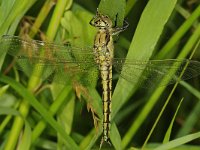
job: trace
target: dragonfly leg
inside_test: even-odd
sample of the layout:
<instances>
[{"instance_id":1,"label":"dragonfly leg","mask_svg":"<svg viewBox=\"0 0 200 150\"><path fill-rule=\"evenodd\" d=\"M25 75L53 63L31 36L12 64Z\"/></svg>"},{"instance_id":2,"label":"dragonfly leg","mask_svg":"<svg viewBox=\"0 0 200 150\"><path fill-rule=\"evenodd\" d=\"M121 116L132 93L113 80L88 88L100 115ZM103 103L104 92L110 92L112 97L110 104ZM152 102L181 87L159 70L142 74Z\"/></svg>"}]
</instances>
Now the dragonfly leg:
<instances>
[{"instance_id":1,"label":"dragonfly leg","mask_svg":"<svg viewBox=\"0 0 200 150\"><path fill-rule=\"evenodd\" d=\"M100 146L99 150L100 150L104 142L106 142L111 146L112 145L111 142L110 138L105 139L104 135L101 140Z\"/></svg>"},{"instance_id":2,"label":"dragonfly leg","mask_svg":"<svg viewBox=\"0 0 200 150\"><path fill-rule=\"evenodd\" d=\"M120 33L121 32L122 32L128 28L129 24L125 19L122 27L115 27L116 25L112 28L113 29L112 34L112 35L116 35ZM114 23L116 24L116 22Z\"/></svg>"}]
</instances>

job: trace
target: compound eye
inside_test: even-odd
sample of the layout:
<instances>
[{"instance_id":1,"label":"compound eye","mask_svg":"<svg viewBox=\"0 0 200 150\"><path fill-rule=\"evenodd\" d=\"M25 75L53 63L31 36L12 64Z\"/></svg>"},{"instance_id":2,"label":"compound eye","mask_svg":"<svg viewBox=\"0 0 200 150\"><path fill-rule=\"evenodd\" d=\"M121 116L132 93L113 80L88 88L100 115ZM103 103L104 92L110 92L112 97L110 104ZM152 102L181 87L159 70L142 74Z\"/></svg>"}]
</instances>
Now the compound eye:
<instances>
[{"instance_id":1,"label":"compound eye","mask_svg":"<svg viewBox=\"0 0 200 150\"><path fill-rule=\"evenodd\" d=\"M101 22L99 18L98 21L97 19L94 23L97 25L100 25L100 21Z\"/></svg>"},{"instance_id":2,"label":"compound eye","mask_svg":"<svg viewBox=\"0 0 200 150\"><path fill-rule=\"evenodd\" d=\"M105 21L105 25L108 26L110 25L108 21Z\"/></svg>"}]
</instances>

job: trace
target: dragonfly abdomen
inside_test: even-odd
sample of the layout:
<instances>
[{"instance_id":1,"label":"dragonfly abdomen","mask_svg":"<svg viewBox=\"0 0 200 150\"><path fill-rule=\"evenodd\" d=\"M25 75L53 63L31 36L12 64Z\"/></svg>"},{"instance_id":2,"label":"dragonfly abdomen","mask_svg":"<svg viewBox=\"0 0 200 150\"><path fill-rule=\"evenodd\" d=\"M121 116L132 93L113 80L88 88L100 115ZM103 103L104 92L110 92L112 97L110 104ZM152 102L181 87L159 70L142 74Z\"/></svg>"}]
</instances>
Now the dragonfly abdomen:
<instances>
[{"instance_id":1,"label":"dragonfly abdomen","mask_svg":"<svg viewBox=\"0 0 200 150\"><path fill-rule=\"evenodd\" d=\"M112 89L112 66L102 66L100 67L105 69L103 70L101 70L101 74L103 90L102 94L103 108L103 140L107 142L111 141L110 140L110 134L111 118L111 105Z\"/></svg>"}]
</instances>

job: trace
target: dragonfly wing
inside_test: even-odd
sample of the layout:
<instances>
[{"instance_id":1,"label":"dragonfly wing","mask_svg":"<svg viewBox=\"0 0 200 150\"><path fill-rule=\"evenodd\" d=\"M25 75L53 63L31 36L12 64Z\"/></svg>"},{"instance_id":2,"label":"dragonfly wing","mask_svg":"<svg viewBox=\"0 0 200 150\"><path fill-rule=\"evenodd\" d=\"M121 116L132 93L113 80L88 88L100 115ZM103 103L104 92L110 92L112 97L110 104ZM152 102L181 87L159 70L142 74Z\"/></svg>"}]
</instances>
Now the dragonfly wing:
<instances>
[{"instance_id":1,"label":"dragonfly wing","mask_svg":"<svg viewBox=\"0 0 200 150\"><path fill-rule=\"evenodd\" d=\"M69 59L77 57L79 58L80 57L85 58L85 56L89 57L89 58L93 57L94 54L93 53L92 47L78 47L74 46L69 43L64 44L59 44L48 42L41 41L35 40L29 40L21 39L20 37L16 36L11 36L5 35L7 36L3 36L0 40L2 50L7 51L8 54L14 56L22 56L29 57L30 59L33 57L42 57L42 56L47 59L62 59L64 56L65 60L67 58Z\"/></svg>"},{"instance_id":2,"label":"dragonfly wing","mask_svg":"<svg viewBox=\"0 0 200 150\"><path fill-rule=\"evenodd\" d=\"M135 83L135 82L145 88L150 88L154 85L158 84L159 82L159 86L165 86L171 84L172 84L181 80L185 80L190 79L200 74L200 62L186 59L179 60L175 59L159 60L155 60L143 61L135 60L117 59L117 58L113 60L113 64L116 70L122 77L128 81ZM184 71L182 75L182 73L183 69ZM187 66L186 68L184 67Z\"/></svg>"},{"instance_id":3,"label":"dragonfly wing","mask_svg":"<svg viewBox=\"0 0 200 150\"><path fill-rule=\"evenodd\" d=\"M65 45L61 45L53 43L45 42L34 40L23 40L18 37L14 36L4 36L1 40L1 46L3 46L3 49L7 49L7 53L15 58L17 63L17 68L25 72L29 76L34 73L44 79L52 80L56 78L56 81L62 81L59 83L64 83L63 81L69 76L74 79L83 76L82 80L87 80L86 84L91 82L87 78L88 73L91 79L98 73L98 68L93 58L93 54L92 50L88 47L88 49L84 48L73 47L69 44ZM42 70L42 74L38 74L37 72ZM34 72L32 71L34 67Z\"/></svg>"}]
</instances>

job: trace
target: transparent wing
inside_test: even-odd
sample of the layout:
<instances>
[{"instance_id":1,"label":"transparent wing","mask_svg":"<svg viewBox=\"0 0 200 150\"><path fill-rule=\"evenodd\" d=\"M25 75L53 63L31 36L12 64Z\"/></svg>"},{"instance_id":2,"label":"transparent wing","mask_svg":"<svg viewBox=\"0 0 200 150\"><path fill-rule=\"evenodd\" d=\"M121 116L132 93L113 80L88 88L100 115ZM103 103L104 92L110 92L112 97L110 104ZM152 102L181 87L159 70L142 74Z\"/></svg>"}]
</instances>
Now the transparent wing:
<instances>
[{"instance_id":1,"label":"transparent wing","mask_svg":"<svg viewBox=\"0 0 200 150\"><path fill-rule=\"evenodd\" d=\"M185 80L190 79L199 75L200 75L200 62L186 59L180 60L175 59L159 60L153 60L143 61L131 60L121 59L115 58L113 61L113 65L118 73L125 79L133 83L137 82L137 84L145 88L150 88L158 83L161 83L158 85L163 86L165 86L171 84L172 84L180 80ZM183 69L184 71L183 75L179 78L180 74L181 76ZM188 67L184 68L186 64L187 66ZM138 80L139 77L139 82Z\"/></svg>"},{"instance_id":2,"label":"transparent wing","mask_svg":"<svg viewBox=\"0 0 200 150\"><path fill-rule=\"evenodd\" d=\"M59 83L64 83L66 76L70 76L73 78L79 78L84 76L90 74L90 80L93 78L97 78L98 71L98 67L94 60L92 48L90 47L81 48L73 46L68 43L64 45L34 40L24 40L16 36L3 36L0 42L1 46L1 50L7 50L7 54L14 56L16 60L18 69L24 71L28 75L32 74L34 69L35 75L38 75L37 72L42 70L42 74L38 74L45 79L51 80L56 77L56 81L62 81ZM86 78L82 78L83 81Z\"/></svg>"},{"instance_id":3,"label":"transparent wing","mask_svg":"<svg viewBox=\"0 0 200 150\"><path fill-rule=\"evenodd\" d=\"M79 78L86 83L93 83L98 77L98 67L94 60L94 55L91 47L79 47L73 46L68 43L64 45L62 45L34 40L23 40L18 37L14 36L5 36L0 40L1 50L8 50L7 53L15 57L17 62L18 69L24 71L28 75L33 74L33 67L36 73L42 70L41 76L42 78L51 80L56 77L56 81L62 81L59 83L64 83L66 76L70 76L76 80ZM186 80L194 77L200 75L200 62L184 59L186 60L176 60L172 59L168 60L153 60L145 61L129 60L117 58L113 58L113 65L117 72L125 79L133 83L137 82L137 83L143 87L148 88L162 81L161 85L166 86L164 85L172 84L180 80L179 77L186 64L188 65L181 78L182 80ZM85 78L89 75L89 78ZM139 78L139 81L135 80Z\"/></svg>"}]
</instances>

